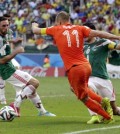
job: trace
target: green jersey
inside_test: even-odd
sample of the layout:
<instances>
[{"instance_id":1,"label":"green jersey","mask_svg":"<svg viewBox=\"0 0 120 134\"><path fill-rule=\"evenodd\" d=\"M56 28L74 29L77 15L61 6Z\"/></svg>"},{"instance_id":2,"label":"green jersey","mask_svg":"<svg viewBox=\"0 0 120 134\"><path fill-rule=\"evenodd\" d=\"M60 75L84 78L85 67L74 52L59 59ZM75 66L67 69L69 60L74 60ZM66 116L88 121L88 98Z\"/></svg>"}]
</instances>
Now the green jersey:
<instances>
[{"instance_id":1,"label":"green jersey","mask_svg":"<svg viewBox=\"0 0 120 134\"><path fill-rule=\"evenodd\" d=\"M13 31L10 29L9 29L6 36L8 41L9 41L13 39Z\"/></svg>"},{"instance_id":2,"label":"green jersey","mask_svg":"<svg viewBox=\"0 0 120 134\"><path fill-rule=\"evenodd\" d=\"M0 75L4 81L5 80L8 79L16 70L14 66L10 60L9 62L8 62L4 64L0 64ZM1 36L0 34L0 58L4 58L2 57L9 55L11 52L11 50L9 42L8 43L9 38L9 34L4 35L6 36Z\"/></svg>"},{"instance_id":3,"label":"green jersey","mask_svg":"<svg viewBox=\"0 0 120 134\"><path fill-rule=\"evenodd\" d=\"M99 77L105 79L109 79L109 78L106 67L106 63L108 55L108 53L110 50L110 48L114 48L116 47L116 43L112 42L112 41L104 39L96 39L96 41L95 42L90 44L86 43L85 44L84 51L85 55L89 61L91 65L92 69L92 73L91 76Z\"/></svg>"}]
</instances>

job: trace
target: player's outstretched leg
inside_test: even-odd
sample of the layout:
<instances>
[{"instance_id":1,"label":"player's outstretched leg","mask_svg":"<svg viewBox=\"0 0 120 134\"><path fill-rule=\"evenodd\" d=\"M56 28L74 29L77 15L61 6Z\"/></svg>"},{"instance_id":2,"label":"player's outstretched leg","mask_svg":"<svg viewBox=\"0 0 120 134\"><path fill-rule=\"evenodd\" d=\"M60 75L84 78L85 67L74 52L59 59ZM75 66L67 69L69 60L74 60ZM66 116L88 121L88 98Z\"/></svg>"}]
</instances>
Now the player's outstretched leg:
<instances>
[{"instance_id":1,"label":"player's outstretched leg","mask_svg":"<svg viewBox=\"0 0 120 134\"><path fill-rule=\"evenodd\" d=\"M92 100L94 100L101 104L102 102L102 106L105 111L109 114L111 119L108 121L107 119L108 124L110 122L114 122L113 113L112 106L111 108L110 101L107 97L103 98L97 94L95 93L90 89L88 89L88 93L90 98L92 98ZM106 119L105 118L105 120L106 120Z\"/></svg>"},{"instance_id":2,"label":"player's outstretched leg","mask_svg":"<svg viewBox=\"0 0 120 134\"><path fill-rule=\"evenodd\" d=\"M88 97L83 99L85 100L83 101L86 106L91 110L100 115L105 119L104 123L112 123L114 121L113 116L111 113L112 112L109 112L109 113L105 111L100 104ZM109 104L108 103L109 102L104 101L104 103L107 103L106 106L108 107ZM108 111L112 110L109 108L107 108L107 111Z\"/></svg>"},{"instance_id":3,"label":"player's outstretched leg","mask_svg":"<svg viewBox=\"0 0 120 134\"><path fill-rule=\"evenodd\" d=\"M38 110L39 112L39 116L56 116L56 115L49 112L45 110L45 109L38 94L34 91L36 91L34 86L33 85L29 85L27 86L26 86L18 97L16 98L14 103L10 104L11 107L13 107L18 115L19 118L20 116L20 106L23 100L24 100L28 98L30 99Z\"/></svg>"}]
</instances>

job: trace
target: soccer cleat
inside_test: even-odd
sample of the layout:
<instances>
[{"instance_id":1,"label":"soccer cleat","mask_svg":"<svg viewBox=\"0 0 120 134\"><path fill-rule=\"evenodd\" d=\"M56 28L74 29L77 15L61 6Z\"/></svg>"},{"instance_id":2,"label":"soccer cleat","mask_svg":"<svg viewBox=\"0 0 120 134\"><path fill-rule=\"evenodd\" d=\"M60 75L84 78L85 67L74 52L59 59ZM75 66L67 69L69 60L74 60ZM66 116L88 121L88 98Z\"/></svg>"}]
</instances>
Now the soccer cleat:
<instances>
[{"instance_id":1,"label":"soccer cleat","mask_svg":"<svg viewBox=\"0 0 120 134\"><path fill-rule=\"evenodd\" d=\"M39 116L46 116L55 117L56 115L47 111L47 112L44 113L42 112L39 113Z\"/></svg>"},{"instance_id":2,"label":"soccer cleat","mask_svg":"<svg viewBox=\"0 0 120 134\"><path fill-rule=\"evenodd\" d=\"M100 122L106 124L111 124L115 122L115 120L113 119L108 119L110 120L104 119Z\"/></svg>"},{"instance_id":3,"label":"soccer cleat","mask_svg":"<svg viewBox=\"0 0 120 134\"><path fill-rule=\"evenodd\" d=\"M111 119L113 119L113 111L110 104L110 100L106 97L104 98L103 98L102 102L102 106L106 112L110 115Z\"/></svg>"},{"instance_id":4,"label":"soccer cleat","mask_svg":"<svg viewBox=\"0 0 120 134\"><path fill-rule=\"evenodd\" d=\"M91 119L86 123L89 124L93 124L100 123L100 119L99 119L98 115L93 115Z\"/></svg>"},{"instance_id":5,"label":"soccer cleat","mask_svg":"<svg viewBox=\"0 0 120 134\"><path fill-rule=\"evenodd\" d=\"M20 108L16 107L15 107L14 103L12 103L8 106L11 106L15 111L17 113L17 117L20 117Z\"/></svg>"}]
</instances>

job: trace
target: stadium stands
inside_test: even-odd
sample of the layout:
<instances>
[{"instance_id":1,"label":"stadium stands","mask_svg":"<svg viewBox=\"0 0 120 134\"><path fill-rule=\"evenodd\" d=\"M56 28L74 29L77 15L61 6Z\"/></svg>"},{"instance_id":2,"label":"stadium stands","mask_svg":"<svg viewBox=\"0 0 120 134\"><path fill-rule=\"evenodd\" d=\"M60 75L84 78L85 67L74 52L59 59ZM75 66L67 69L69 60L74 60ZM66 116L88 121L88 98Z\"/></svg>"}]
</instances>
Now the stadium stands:
<instances>
[{"instance_id":1,"label":"stadium stands","mask_svg":"<svg viewBox=\"0 0 120 134\"><path fill-rule=\"evenodd\" d=\"M0 16L1 16L7 13L11 15L11 22L10 27L14 32L14 37L20 36L24 38L24 42L23 43L26 49L26 52L29 52L28 48L32 50L33 48L33 50L37 49L36 53L37 51L42 51L38 45L42 45L40 44L35 45L35 39L36 39L31 31L31 22L33 21L37 21L41 27L54 25L55 17L58 11L64 10L70 13L71 18L71 22L75 24L80 24L81 26L83 22L90 21L96 23L97 28L101 30L105 30L112 33L119 35L120 35L120 4L119 0L68 0L24 0L26 1L20 0L1 0L0 3ZM53 53L55 48L57 53L57 49L53 46Z\"/></svg>"}]
</instances>

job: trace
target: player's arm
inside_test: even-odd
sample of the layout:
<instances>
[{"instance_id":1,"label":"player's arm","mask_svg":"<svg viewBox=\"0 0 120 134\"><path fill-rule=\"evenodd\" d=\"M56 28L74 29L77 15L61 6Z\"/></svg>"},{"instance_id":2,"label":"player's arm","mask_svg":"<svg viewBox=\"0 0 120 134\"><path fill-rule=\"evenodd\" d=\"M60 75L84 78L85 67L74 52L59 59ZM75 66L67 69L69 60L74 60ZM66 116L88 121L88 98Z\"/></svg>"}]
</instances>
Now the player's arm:
<instances>
[{"instance_id":1,"label":"player's arm","mask_svg":"<svg viewBox=\"0 0 120 134\"><path fill-rule=\"evenodd\" d=\"M9 41L9 43L13 43L14 44L22 42L23 39L19 37L15 38L14 39L13 32L10 28L8 31Z\"/></svg>"},{"instance_id":2,"label":"player's arm","mask_svg":"<svg viewBox=\"0 0 120 134\"><path fill-rule=\"evenodd\" d=\"M21 43L23 39L19 37L18 38L9 40L9 43L14 43L12 44Z\"/></svg>"},{"instance_id":3,"label":"player's arm","mask_svg":"<svg viewBox=\"0 0 120 134\"><path fill-rule=\"evenodd\" d=\"M35 34L46 34L46 28L39 28L37 23L32 23L32 32Z\"/></svg>"},{"instance_id":4,"label":"player's arm","mask_svg":"<svg viewBox=\"0 0 120 134\"><path fill-rule=\"evenodd\" d=\"M120 36L119 36L112 34L109 33L104 31L95 30L91 30L89 36L92 37L96 37L105 38L113 40L120 40Z\"/></svg>"},{"instance_id":5,"label":"player's arm","mask_svg":"<svg viewBox=\"0 0 120 134\"><path fill-rule=\"evenodd\" d=\"M15 49L12 53L8 55L3 57L4 58L0 58L0 64L4 64L8 62L16 56L17 54L22 53L24 52L24 48L23 47L19 47Z\"/></svg>"}]
</instances>

